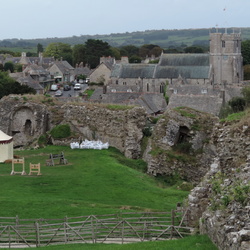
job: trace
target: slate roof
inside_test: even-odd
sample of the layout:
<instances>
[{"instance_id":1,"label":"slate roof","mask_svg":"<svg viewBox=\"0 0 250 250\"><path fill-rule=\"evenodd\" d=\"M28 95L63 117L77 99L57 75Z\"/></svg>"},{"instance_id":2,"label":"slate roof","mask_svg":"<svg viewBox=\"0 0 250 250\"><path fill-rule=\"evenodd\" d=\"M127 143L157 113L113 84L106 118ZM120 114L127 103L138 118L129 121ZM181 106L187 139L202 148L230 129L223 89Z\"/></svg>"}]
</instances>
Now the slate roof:
<instances>
[{"instance_id":1,"label":"slate roof","mask_svg":"<svg viewBox=\"0 0 250 250\"><path fill-rule=\"evenodd\" d=\"M88 67L78 67L74 69L74 74L77 75L84 75L89 76L89 75L91 71Z\"/></svg>"},{"instance_id":2,"label":"slate roof","mask_svg":"<svg viewBox=\"0 0 250 250\"><path fill-rule=\"evenodd\" d=\"M114 66L111 72L111 77L116 78L147 78L151 79L162 78L177 78L181 75L183 78L190 79L209 79L211 69L210 71L209 54L162 54L160 60L158 64L119 64Z\"/></svg>"},{"instance_id":3,"label":"slate roof","mask_svg":"<svg viewBox=\"0 0 250 250\"><path fill-rule=\"evenodd\" d=\"M51 67L54 65L56 65L62 73L66 73L70 70L74 70L74 68L66 61L55 61Z\"/></svg>"},{"instance_id":4,"label":"slate roof","mask_svg":"<svg viewBox=\"0 0 250 250\"><path fill-rule=\"evenodd\" d=\"M169 89L173 89L173 90L177 91L177 94L184 95L199 95L204 94L213 96L217 96L221 94L221 90L219 89L208 88L207 85L201 86L203 85L181 85L173 86L169 85Z\"/></svg>"},{"instance_id":5,"label":"slate roof","mask_svg":"<svg viewBox=\"0 0 250 250\"><path fill-rule=\"evenodd\" d=\"M177 78L180 76L187 79L208 79L209 77L210 70L210 66L162 66L158 65L157 64L155 73L154 78Z\"/></svg>"},{"instance_id":6,"label":"slate roof","mask_svg":"<svg viewBox=\"0 0 250 250\"><path fill-rule=\"evenodd\" d=\"M41 66L34 64L30 64L32 65L29 65L22 71L26 73L26 72L32 75L49 75L49 71L46 70Z\"/></svg>"},{"instance_id":7,"label":"slate roof","mask_svg":"<svg viewBox=\"0 0 250 250\"><path fill-rule=\"evenodd\" d=\"M162 94L156 93L151 93L131 92L127 92L123 91L119 92L108 92L105 94L103 94L103 88L97 88L94 92L90 98L90 101L95 101L103 103L125 104L138 105L144 107L148 114L152 114L160 112L163 112L166 108L167 105L165 100Z\"/></svg>"},{"instance_id":8,"label":"slate roof","mask_svg":"<svg viewBox=\"0 0 250 250\"><path fill-rule=\"evenodd\" d=\"M128 78L153 78L155 67L157 65L153 64L120 64L114 66L112 71L111 73L111 77Z\"/></svg>"},{"instance_id":9,"label":"slate roof","mask_svg":"<svg viewBox=\"0 0 250 250\"><path fill-rule=\"evenodd\" d=\"M160 59L159 64L161 66L209 66L209 54L162 54Z\"/></svg>"},{"instance_id":10,"label":"slate roof","mask_svg":"<svg viewBox=\"0 0 250 250\"><path fill-rule=\"evenodd\" d=\"M145 108L148 114L152 114L165 111L167 107L167 106L166 102L164 98L161 94L153 93L143 93L136 101L135 99L135 103Z\"/></svg>"}]
</instances>

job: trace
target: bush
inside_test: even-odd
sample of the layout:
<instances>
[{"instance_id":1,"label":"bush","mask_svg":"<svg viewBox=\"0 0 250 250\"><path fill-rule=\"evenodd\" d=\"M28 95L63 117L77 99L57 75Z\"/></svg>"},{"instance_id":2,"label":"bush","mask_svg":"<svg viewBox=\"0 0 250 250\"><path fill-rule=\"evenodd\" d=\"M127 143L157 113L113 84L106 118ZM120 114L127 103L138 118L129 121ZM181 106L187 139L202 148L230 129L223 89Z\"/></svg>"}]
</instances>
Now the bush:
<instances>
[{"instance_id":1,"label":"bush","mask_svg":"<svg viewBox=\"0 0 250 250\"><path fill-rule=\"evenodd\" d=\"M47 142L46 137L45 135L41 135L38 140L39 147L40 146L45 146L46 144L46 140Z\"/></svg>"},{"instance_id":2,"label":"bush","mask_svg":"<svg viewBox=\"0 0 250 250\"><path fill-rule=\"evenodd\" d=\"M229 102L229 104L234 112L237 113L235 112L240 112L244 110L246 105L246 102L244 98L240 97L233 97Z\"/></svg>"},{"instance_id":3,"label":"bush","mask_svg":"<svg viewBox=\"0 0 250 250\"><path fill-rule=\"evenodd\" d=\"M152 131L150 127L145 127L142 131L144 136L149 137L152 135Z\"/></svg>"},{"instance_id":4,"label":"bush","mask_svg":"<svg viewBox=\"0 0 250 250\"><path fill-rule=\"evenodd\" d=\"M50 133L53 138L58 139L69 137L71 134L70 126L66 124L64 125L59 125L53 128Z\"/></svg>"}]
</instances>

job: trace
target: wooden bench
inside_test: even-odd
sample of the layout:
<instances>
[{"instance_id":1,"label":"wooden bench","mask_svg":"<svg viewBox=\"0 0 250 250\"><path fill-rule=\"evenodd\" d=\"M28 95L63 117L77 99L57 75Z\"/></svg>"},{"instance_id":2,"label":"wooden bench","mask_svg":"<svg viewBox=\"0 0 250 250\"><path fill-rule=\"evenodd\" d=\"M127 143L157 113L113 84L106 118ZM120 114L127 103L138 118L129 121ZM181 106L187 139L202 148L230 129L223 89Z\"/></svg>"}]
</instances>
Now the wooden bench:
<instances>
[{"instance_id":1,"label":"wooden bench","mask_svg":"<svg viewBox=\"0 0 250 250\"><path fill-rule=\"evenodd\" d=\"M50 154L49 159L46 160L46 165L49 166L53 166L55 165L55 161L53 160L59 159L59 164L67 165L66 164L68 163L64 156L64 153L62 152L59 154Z\"/></svg>"}]
</instances>

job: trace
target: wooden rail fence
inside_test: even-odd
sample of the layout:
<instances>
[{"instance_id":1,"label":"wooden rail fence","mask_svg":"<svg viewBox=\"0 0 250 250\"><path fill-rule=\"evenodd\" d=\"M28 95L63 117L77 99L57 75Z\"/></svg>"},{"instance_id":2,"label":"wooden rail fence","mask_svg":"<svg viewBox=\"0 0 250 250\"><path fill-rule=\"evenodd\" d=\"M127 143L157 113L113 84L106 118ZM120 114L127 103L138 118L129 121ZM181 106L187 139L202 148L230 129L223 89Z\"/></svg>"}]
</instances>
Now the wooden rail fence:
<instances>
[{"instance_id":1,"label":"wooden rail fence","mask_svg":"<svg viewBox=\"0 0 250 250\"><path fill-rule=\"evenodd\" d=\"M73 217L61 219L39 219L35 220L27 219L21 219L18 217L0 217L0 248L37 247L59 244L84 243L125 243L162 240L177 238L181 238L192 233L193 228L189 227L189 214L188 210L179 209L168 212L131 213L126 213L106 215Z\"/></svg>"}]
</instances>

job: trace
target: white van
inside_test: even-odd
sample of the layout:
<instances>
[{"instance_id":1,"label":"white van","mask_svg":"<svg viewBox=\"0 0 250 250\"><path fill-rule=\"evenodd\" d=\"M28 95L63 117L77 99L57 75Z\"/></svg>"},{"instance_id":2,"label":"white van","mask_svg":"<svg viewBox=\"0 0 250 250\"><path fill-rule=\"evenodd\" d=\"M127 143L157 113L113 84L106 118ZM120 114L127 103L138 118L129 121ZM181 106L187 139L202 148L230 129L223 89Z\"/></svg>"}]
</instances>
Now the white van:
<instances>
[{"instance_id":1,"label":"white van","mask_svg":"<svg viewBox=\"0 0 250 250\"><path fill-rule=\"evenodd\" d=\"M51 91L55 91L58 90L58 86L56 84L52 84L51 87Z\"/></svg>"}]
</instances>

